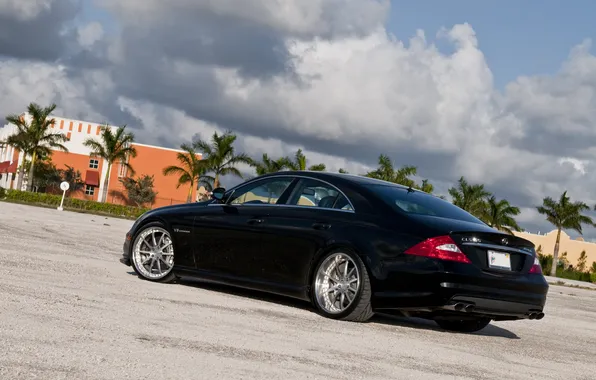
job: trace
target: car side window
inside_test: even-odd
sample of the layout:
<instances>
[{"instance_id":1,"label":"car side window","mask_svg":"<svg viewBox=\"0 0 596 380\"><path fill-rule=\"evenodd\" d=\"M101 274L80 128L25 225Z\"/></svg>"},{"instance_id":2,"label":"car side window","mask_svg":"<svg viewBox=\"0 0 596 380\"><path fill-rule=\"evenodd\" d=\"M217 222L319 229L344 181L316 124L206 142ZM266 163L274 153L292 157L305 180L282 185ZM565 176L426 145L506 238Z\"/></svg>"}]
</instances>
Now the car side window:
<instances>
[{"instance_id":1,"label":"car side window","mask_svg":"<svg viewBox=\"0 0 596 380\"><path fill-rule=\"evenodd\" d=\"M311 179L307 179L300 182L290 204L302 206L348 210L354 211L350 203L345 196L334 187L323 182Z\"/></svg>"},{"instance_id":2,"label":"car side window","mask_svg":"<svg viewBox=\"0 0 596 380\"><path fill-rule=\"evenodd\" d=\"M231 197L228 201L228 204L238 205L241 204L276 204L278 200L293 181L293 178L285 177L283 178L278 178L270 179L251 184L239 189L233 193Z\"/></svg>"}]
</instances>

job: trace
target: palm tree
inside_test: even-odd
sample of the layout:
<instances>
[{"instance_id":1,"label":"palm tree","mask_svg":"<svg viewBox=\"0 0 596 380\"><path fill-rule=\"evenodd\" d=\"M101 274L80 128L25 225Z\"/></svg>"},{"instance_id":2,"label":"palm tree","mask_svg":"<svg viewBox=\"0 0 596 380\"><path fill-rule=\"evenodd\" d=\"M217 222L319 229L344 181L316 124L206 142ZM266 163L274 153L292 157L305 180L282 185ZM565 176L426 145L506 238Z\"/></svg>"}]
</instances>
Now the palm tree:
<instances>
[{"instance_id":1,"label":"palm tree","mask_svg":"<svg viewBox=\"0 0 596 380\"><path fill-rule=\"evenodd\" d=\"M221 135L216 132L213 134L210 142L204 141L199 139L193 145L194 149L201 152L207 156L205 160L209 173L213 173L214 180L213 185L214 188L220 187L220 177L230 174L242 178L242 175L235 165L244 164L254 166L254 161L247 155L243 153L236 154L235 149L233 145L237 138L230 130Z\"/></svg>"},{"instance_id":2,"label":"palm tree","mask_svg":"<svg viewBox=\"0 0 596 380\"><path fill-rule=\"evenodd\" d=\"M25 166L27 153L29 149L29 145L26 136L26 131L30 128L29 123L22 119L16 115L12 115L7 117L7 122L13 124L17 127L17 131L15 134L8 136L6 140L1 144L11 146L15 149L19 151L24 153L22 165L19 165L18 171L17 188L19 190L23 189L22 188L22 183L24 176L25 171L27 164Z\"/></svg>"},{"instance_id":3,"label":"palm tree","mask_svg":"<svg viewBox=\"0 0 596 380\"><path fill-rule=\"evenodd\" d=\"M132 145L134 138L133 133L125 132L126 125L118 127L115 132L107 124L101 128L101 140L99 141L92 138L87 138L83 144L91 149L91 155L97 157L104 159L107 163L107 172L104 181L104 187L101 202L106 202L107 199L111 168L114 163L118 161L128 169L133 176L135 171L128 162L128 157L136 157L137 153L136 149Z\"/></svg>"},{"instance_id":4,"label":"palm tree","mask_svg":"<svg viewBox=\"0 0 596 380\"><path fill-rule=\"evenodd\" d=\"M69 150L61 144L69 140L63 133L51 131L51 127L55 124L55 119L49 117L56 107L55 103L43 108L35 103L30 103L27 109L28 113L31 118L31 122L29 124L22 115L11 115L6 118L7 121L15 125L17 129L16 133L7 139L7 143L24 152L24 157L31 156L30 160L27 190L31 191L33 187L34 171L36 160L41 157L46 157L51 155L52 149L58 149L66 152ZM19 179L16 187L20 189L24 172L24 167L19 169Z\"/></svg>"},{"instance_id":5,"label":"palm tree","mask_svg":"<svg viewBox=\"0 0 596 380\"><path fill-rule=\"evenodd\" d=\"M342 174L348 174L350 173L345 170L346 169L340 168L338 172Z\"/></svg>"},{"instance_id":6,"label":"palm tree","mask_svg":"<svg viewBox=\"0 0 596 380\"><path fill-rule=\"evenodd\" d=\"M432 194L434 191L434 186L427 180L429 179L424 179L423 181L422 179L422 183L419 187L419 190L423 191L427 193Z\"/></svg>"},{"instance_id":7,"label":"palm tree","mask_svg":"<svg viewBox=\"0 0 596 380\"><path fill-rule=\"evenodd\" d=\"M455 187L450 188L448 191L452 198L452 203L464 210L479 218L486 214L487 207L487 198L493 195L485 189L483 184L469 184L462 175L459 180L457 188Z\"/></svg>"},{"instance_id":8,"label":"palm tree","mask_svg":"<svg viewBox=\"0 0 596 380\"><path fill-rule=\"evenodd\" d=\"M51 189L51 190L55 190L59 188L59 186L62 181L62 174L60 170L49 160L38 160L38 163L35 167L33 177L36 184L40 192L46 192Z\"/></svg>"},{"instance_id":9,"label":"palm tree","mask_svg":"<svg viewBox=\"0 0 596 380\"><path fill-rule=\"evenodd\" d=\"M129 204L133 204L137 207L142 207L147 204L152 205L155 201L157 194L154 190L154 176L152 175L145 174L137 178L126 177L120 179L120 181L126 190L127 196L123 197Z\"/></svg>"},{"instance_id":10,"label":"palm tree","mask_svg":"<svg viewBox=\"0 0 596 380\"><path fill-rule=\"evenodd\" d=\"M481 219L490 226L498 230L506 232L513 235L513 231L520 231L521 229L513 217L520 214L520 208L513 206L505 199L498 201L495 196L491 196L487 202L487 206L485 210L485 213Z\"/></svg>"},{"instance_id":11,"label":"palm tree","mask_svg":"<svg viewBox=\"0 0 596 380\"><path fill-rule=\"evenodd\" d=\"M582 224L594 225L593 220L589 217L582 214L585 211L590 210L589 206L583 202L571 202L567 195L567 191L564 191L557 202L551 197L544 198L542 206L537 206L537 211L541 214L546 216L546 220L552 224L557 228L557 235L553 253L553 261L550 275L555 277L558 260L560 240L560 234L563 229L571 229L576 231L582 235Z\"/></svg>"},{"instance_id":12,"label":"palm tree","mask_svg":"<svg viewBox=\"0 0 596 380\"><path fill-rule=\"evenodd\" d=\"M65 165L66 169L60 169L61 179L69 183L69 192L74 193L79 191L83 189L85 184L82 178L80 170L76 170L72 167L68 165Z\"/></svg>"},{"instance_id":13,"label":"palm tree","mask_svg":"<svg viewBox=\"0 0 596 380\"><path fill-rule=\"evenodd\" d=\"M255 161L254 164L257 175L262 175L270 173L274 173L283 170L287 168L287 159L283 157L276 160L271 159L266 153L263 153L261 162Z\"/></svg>"},{"instance_id":14,"label":"palm tree","mask_svg":"<svg viewBox=\"0 0 596 380\"><path fill-rule=\"evenodd\" d=\"M378 168L368 173L364 176L386 181L410 187L416 187L416 182L408 177L417 175L417 168L414 166L404 166L396 170L390 158L384 154L380 154L378 161Z\"/></svg>"},{"instance_id":15,"label":"palm tree","mask_svg":"<svg viewBox=\"0 0 596 380\"><path fill-rule=\"evenodd\" d=\"M293 161L289 156L285 158L286 165L290 170L301 171L309 170L310 171L326 171L326 165L321 163L321 164L312 165L307 168L307 159L300 148L295 154Z\"/></svg>"},{"instance_id":16,"label":"palm tree","mask_svg":"<svg viewBox=\"0 0 596 380\"><path fill-rule=\"evenodd\" d=\"M180 147L185 153L180 152L177 154L177 158L180 163L180 166L173 165L163 168L163 175L178 175L179 179L176 188L188 183L190 185L187 197L187 203L192 203L192 190L202 184L207 188L210 186L214 179L211 177L205 175L208 169L207 161L197 158L198 154L193 147L187 144L182 144Z\"/></svg>"}]
</instances>

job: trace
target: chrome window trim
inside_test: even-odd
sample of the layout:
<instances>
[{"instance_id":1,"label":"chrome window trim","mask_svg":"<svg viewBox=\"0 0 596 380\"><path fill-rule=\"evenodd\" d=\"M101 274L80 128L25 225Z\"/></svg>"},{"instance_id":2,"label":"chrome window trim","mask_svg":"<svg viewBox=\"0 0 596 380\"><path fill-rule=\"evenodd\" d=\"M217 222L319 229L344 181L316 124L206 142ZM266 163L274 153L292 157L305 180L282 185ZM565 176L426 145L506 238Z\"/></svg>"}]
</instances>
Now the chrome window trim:
<instances>
[{"instance_id":1,"label":"chrome window trim","mask_svg":"<svg viewBox=\"0 0 596 380\"><path fill-rule=\"evenodd\" d=\"M292 205L284 204L237 204L233 207L244 206L276 206L294 208L300 208L338 211L342 212L355 213L356 210L352 202L342 190L327 181L317 178L301 175L296 175L283 174L279 175L274 175L263 178L258 177L241 184L229 190L234 192L238 189L254 182L278 178L299 178L313 180L321 182L329 186L345 197L352 210L348 210L329 208L323 208L315 206ZM229 204L209 203L208 206L223 206Z\"/></svg>"},{"instance_id":2,"label":"chrome window trim","mask_svg":"<svg viewBox=\"0 0 596 380\"><path fill-rule=\"evenodd\" d=\"M242 207L280 207L291 208L316 210L320 210L335 211L349 213L355 213L355 211L351 210L338 209L330 208L325 208L314 206L295 205L279 204L265 204L267 203L259 204L237 204L233 205L223 204L211 203L207 206L219 206Z\"/></svg>"}]
</instances>

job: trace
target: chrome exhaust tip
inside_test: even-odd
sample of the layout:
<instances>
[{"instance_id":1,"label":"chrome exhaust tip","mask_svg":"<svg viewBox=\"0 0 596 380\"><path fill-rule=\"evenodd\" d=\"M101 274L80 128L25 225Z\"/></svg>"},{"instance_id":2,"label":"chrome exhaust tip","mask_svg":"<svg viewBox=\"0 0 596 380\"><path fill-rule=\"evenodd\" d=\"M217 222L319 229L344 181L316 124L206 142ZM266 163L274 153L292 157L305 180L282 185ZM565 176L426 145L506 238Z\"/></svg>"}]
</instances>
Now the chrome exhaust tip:
<instances>
[{"instance_id":1,"label":"chrome exhaust tip","mask_svg":"<svg viewBox=\"0 0 596 380\"><path fill-rule=\"evenodd\" d=\"M537 313L535 317L536 320L540 320L540 319L544 318L545 314L542 312L538 313Z\"/></svg>"},{"instance_id":2,"label":"chrome exhaust tip","mask_svg":"<svg viewBox=\"0 0 596 380\"><path fill-rule=\"evenodd\" d=\"M537 314L535 313L530 313L528 317L529 317L530 320L532 320L536 319Z\"/></svg>"},{"instance_id":3,"label":"chrome exhaust tip","mask_svg":"<svg viewBox=\"0 0 596 380\"><path fill-rule=\"evenodd\" d=\"M456 303L454 306L454 310L457 311L462 311L460 310L464 309L465 305L462 303Z\"/></svg>"},{"instance_id":4,"label":"chrome exhaust tip","mask_svg":"<svg viewBox=\"0 0 596 380\"><path fill-rule=\"evenodd\" d=\"M469 304L470 305L466 305L464 309L466 313L467 312L473 312L475 309L475 305Z\"/></svg>"}]
</instances>

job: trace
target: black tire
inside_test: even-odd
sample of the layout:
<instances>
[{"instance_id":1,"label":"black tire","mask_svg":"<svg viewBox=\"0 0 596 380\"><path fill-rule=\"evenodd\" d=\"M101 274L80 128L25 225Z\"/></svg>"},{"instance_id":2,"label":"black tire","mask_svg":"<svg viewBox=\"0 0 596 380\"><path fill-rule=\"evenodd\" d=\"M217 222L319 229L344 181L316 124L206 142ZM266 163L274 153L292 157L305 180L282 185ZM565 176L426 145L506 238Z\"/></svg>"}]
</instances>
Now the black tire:
<instances>
[{"instance_id":1,"label":"black tire","mask_svg":"<svg viewBox=\"0 0 596 380\"><path fill-rule=\"evenodd\" d=\"M174 283L177 279L175 275L171 269L168 274L163 277L157 278L152 278L145 275L142 270L139 269L135 254L134 253L135 247L143 233L153 228L157 228L162 229L167 232L167 233L172 241L171 233L162 222L152 222L145 225L137 231L137 233L133 236L131 250L130 259L131 265L133 269L138 276L141 279L153 282L166 283Z\"/></svg>"},{"instance_id":2,"label":"black tire","mask_svg":"<svg viewBox=\"0 0 596 380\"><path fill-rule=\"evenodd\" d=\"M371 304L372 289L368 272L364 264L358 255L354 252L348 249L338 249L326 253L318 262L313 273L311 284L311 299L313 304L319 313L325 317L332 319L355 322L367 322L374 314ZM316 293L317 273L327 258L338 253L349 256L357 267L361 280L352 303L343 311L339 313L329 313L320 305Z\"/></svg>"},{"instance_id":3,"label":"black tire","mask_svg":"<svg viewBox=\"0 0 596 380\"><path fill-rule=\"evenodd\" d=\"M442 328L449 331L459 332L466 333L470 333L479 331L485 328L492 320L488 318L478 318L471 320L456 320L438 319L434 321Z\"/></svg>"}]
</instances>

